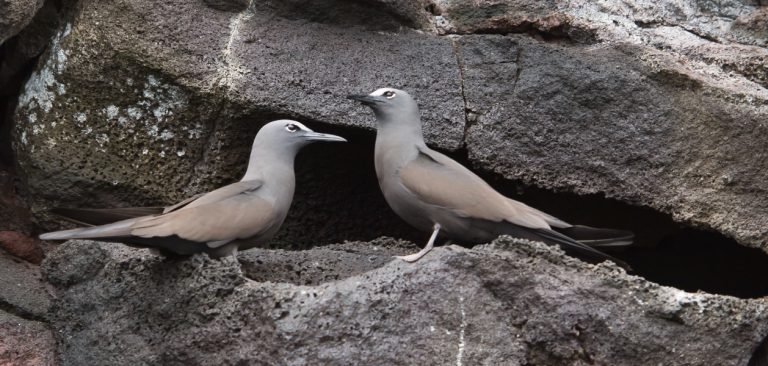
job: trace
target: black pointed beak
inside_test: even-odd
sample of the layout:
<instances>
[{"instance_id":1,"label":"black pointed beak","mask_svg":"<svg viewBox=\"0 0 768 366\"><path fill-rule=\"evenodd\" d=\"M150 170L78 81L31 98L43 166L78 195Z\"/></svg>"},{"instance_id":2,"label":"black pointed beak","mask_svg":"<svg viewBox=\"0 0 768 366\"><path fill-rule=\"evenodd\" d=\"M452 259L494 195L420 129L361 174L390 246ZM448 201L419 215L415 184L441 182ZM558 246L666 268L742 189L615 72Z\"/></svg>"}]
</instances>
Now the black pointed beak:
<instances>
[{"instance_id":1,"label":"black pointed beak","mask_svg":"<svg viewBox=\"0 0 768 366\"><path fill-rule=\"evenodd\" d=\"M347 98L353 100L360 102L365 105L371 106L372 105L378 104L384 102L377 97L376 97L368 95L348 95Z\"/></svg>"},{"instance_id":2,"label":"black pointed beak","mask_svg":"<svg viewBox=\"0 0 768 366\"><path fill-rule=\"evenodd\" d=\"M307 132L303 135L306 140L313 141L339 142L347 142L347 140L339 136L311 131L312 132Z\"/></svg>"}]
</instances>

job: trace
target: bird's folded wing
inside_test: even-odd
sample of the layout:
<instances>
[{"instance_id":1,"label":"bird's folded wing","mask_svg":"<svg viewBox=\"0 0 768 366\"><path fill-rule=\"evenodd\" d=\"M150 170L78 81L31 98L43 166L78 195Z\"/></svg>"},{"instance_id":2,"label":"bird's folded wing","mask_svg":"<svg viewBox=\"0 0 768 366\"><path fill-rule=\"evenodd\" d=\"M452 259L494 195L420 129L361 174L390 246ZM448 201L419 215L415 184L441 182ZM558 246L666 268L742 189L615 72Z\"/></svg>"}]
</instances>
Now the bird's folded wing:
<instances>
[{"instance_id":1,"label":"bird's folded wing","mask_svg":"<svg viewBox=\"0 0 768 366\"><path fill-rule=\"evenodd\" d=\"M458 163L438 152L420 150L420 154L400 170L400 177L403 185L419 199L424 202L451 210L461 216L498 222L505 221L528 228L550 228L545 219L538 211L516 201L511 200L497 192L479 177Z\"/></svg>"},{"instance_id":2,"label":"bird's folded wing","mask_svg":"<svg viewBox=\"0 0 768 366\"><path fill-rule=\"evenodd\" d=\"M80 225L89 226L103 225L133 218L168 213L179 209L185 206L203 196L205 194L198 194L173 205L165 207L141 207L107 208L100 209L88 208L54 208L50 212L66 220Z\"/></svg>"},{"instance_id":3,"label":"bird's folded wing","mask_svg":"<svg viewBox=\"0 0 768 366\"><path fill-rule=\"evenodd\" d=\"M161 212L164 214L177 210L187 205L205 195L205 193L200 193L186 199L180 202L170 206L164 207L163 211Z\"/></svg>"},{"instance_id":4,"label":"bird's folded wing","mask_svg":"<svg viewBox=\"0 0 768 366\"><path fill-rule=\"evenodd\" d=\"M248 238L256 235L267 230L276 224L277 218L272 205L256 194L261 184L254 182L238 182L209 193L180 209L160 216L150 217L135 223L131 228L131 235L147 238L154 237L177 236L183 239L199 242L218 242Z\"/></svg>"},{"instance_id":5,"label":"bird's folded wing","mask_svg":"<svg viewBox=\"0 0 768 366\"><path fill-rule=\"evenodd\" d=\"M159 214L163 212L164 207L130 207L126 208L93 209L87 208L55 208L51 210L51 213L76 224L86 226L104 225L128 219L144 216Z\"/></svg>"}]
</instances>

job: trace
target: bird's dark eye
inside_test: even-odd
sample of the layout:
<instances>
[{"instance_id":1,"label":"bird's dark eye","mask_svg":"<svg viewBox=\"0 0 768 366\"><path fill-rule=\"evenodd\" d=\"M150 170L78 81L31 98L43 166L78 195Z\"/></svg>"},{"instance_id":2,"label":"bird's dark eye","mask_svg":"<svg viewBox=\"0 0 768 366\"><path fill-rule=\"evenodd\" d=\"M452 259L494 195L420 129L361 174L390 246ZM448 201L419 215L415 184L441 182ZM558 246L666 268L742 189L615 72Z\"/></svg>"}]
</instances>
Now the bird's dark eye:
<instances>
[{"instance_id":1,"label":"bird's dark eye","mask_svg":"<svg viewBox=\"0 0 768 366\"><path fill-rule=\"evenodd\" d=\"M290 132L295 132L299 130L299 127L294 124L287 124L286 126L286 130Z\"/></svg>"},{"instance_id":2,"label":"bird's dark eye","mask_svg":"<svg viewBox=\"0 0 768 366\"><path fill-rule=\"evenodd\" d=\"M389 99L390 99L396 96L395 92L391 91L387 91L382 95Z\"/></svg>"}]
</instances>

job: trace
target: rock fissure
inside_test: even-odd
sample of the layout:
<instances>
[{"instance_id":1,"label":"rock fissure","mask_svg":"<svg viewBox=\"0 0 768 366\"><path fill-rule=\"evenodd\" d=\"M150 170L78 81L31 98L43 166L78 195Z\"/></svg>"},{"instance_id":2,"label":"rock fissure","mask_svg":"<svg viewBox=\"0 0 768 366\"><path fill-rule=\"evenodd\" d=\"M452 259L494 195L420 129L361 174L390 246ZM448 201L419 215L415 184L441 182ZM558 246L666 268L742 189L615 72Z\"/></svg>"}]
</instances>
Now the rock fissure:
<instances>
[{"instance_id":1,"label":"rock fissure","mask_svg":"<svg viewBox=\"0 0 768 366\"><path fill-rule=\"evenodd\" d=\"M763 366L768 364L768 335L755 349L750 358L747 366Z\"/></svg>"},{"instance_id":2,"label":"rock fissure","mask_svg":"<svg viewBox=\"0 0 768 366\"><path fill-rule=\"evenodd\" d=\"M242 24L250 18L252 12L251 8L253 0L249 0L247 8L241 11L232 17L229 23L229 33L224 48L220 51L224 61L220 61L217 70L218 79L216 84L225 88L224 95L234 92L238 85L237 82L241 77L250 71L241 65L239 58L235 53L234 44L241 38L240 31Z\"/></svg>"},{"instance_id":3,"label":"rock fissure","mask_svg":"<svg viewBox=\"0 0 768 366\"><path fill-rule=\"evenodd\" d=\"M49 322L46 316L32 312L19 306L10 303L0 298L0 310L26 320L35 321L45 323Z\"/></svg>"},{"instance_id":4,"label":"rock fissure","mask_svg":"<svg viewBox=\"0 0 768 366\"><path fill-rule=\"evenodd\" d=\"M465 333L467 326L467 319L465 307L464 297L460 294L459 300L460 324L458 334L458 339L456 361L456 366L462 366L464 361L464 356L466 345L465 337Z\"/></svg>"},{"instance_id":5,"label":"rock fissure","mask_svg":"<svg viewBox=\"0 0 768 366\"><path fill-rule=\"evenodd\" d=\"M478 170L479 175L500 192L569 222L601 227L610 227L629 230L636 234L635 246L625 251L610 252L615 256L628 262L635 270L634 274L653 282L693 292L698 291L735 296L741 298L760 298L768 295L768 284L750 279L768 276L768 254L759 249L741 245L737 241L711 229L693 227L673 220L671 216L646 207L638 207L607 198L600 194L584 195L554 191L503 178L494 173ZM460 155L452 156L466 166L471 166L468 160Z\"/></svg>"},{"instance_id":6,"label":"rock fissure","mask_svg":"<svg viewBox=\"0 0 768 366\"><path fill-rule=\"evenodd\" d=\"M502 238L493 243L466 250L455 246L436 249L415 266L388 260L385 264L332 283L305 286L283 285L279 267L296 263L296 257L273 250L272 266L248 268L271 254L266 252L241 252L242 272L234 261L210 260L205 255L161 264L156 256L114 244L78 241L68 242L51 254L45 275L57 284L59 308L52 321L55 330L69 336L60 339L62 364L114 364L118 360L140 363L144 360L225 360L229 364L284 360L300 363L308 357L324 362L368 359L375 364L387 364L403 358L443 364L495 363L516 360L521 364L566 364L574 361L619 363L704 364L722 359L746 363L750 353L768 332L761 300L742 300L720 296L691 294L646 282L613 266L584 264L540 243ZM371 243L349 243L308 250L308 257L331 258L334 253L369 255L380 258L410 250L388 238ZM96 258L103 263L99 276L68 263ZM359 257L337 258L341 268L359 265ZM672 312L684 320L680 325L657 321ZM117 353L99 345L118 342L131 352ZM266 276L256 283L242 277L251 269ZM119 334L136 334L138 339L122 339ZM691 337L709 346L703 348L691 343ZM279 353L272 353L272 342L279 342ZM347 347L350 336L357 340L354 348ZM226 294L221 296L200 296L206 293Z\"/></svg>"},{"instance_id":7,"label":"rock fissure","mask_svg":"<svg viewBox=\"0 0 768 366\"><path fill-rule=\"evenodd\" d=\"M458 69L458 75L460 79L460 84L464 115L464 125L462 141L462 147L466 148L468 130L471 126L473 118L472 112L467 102L465 91L464 76L464 65L461 57L460 56L459 44L457 43L455 38L450 38L453 51Z\"/></svg>"},{"instance_id":8,"label":"rock fissure","mask_svg":"<svg viewBox=\"0 0 768 366\"><path fill-rule=\"evenodd\" d=\"M590 45L597 42L593 39L594 35L577 39L572 37L561 28L545 29L538 27L536 23L527 22L508 28L496 29L498 28L480 29L475 29L470 31L462 32L452 31L440 33L436 36L449 37L473 35L496 35L500 36L519 35L526 35L539 40L549 43L554 43L562 45Z\"/></svg>"},{"instance_id":9,"label":"rock fissure","mask_svg":"<svg viewBox=\"0 0 768 366\"><path fill-rule=\"evenodd\" d=\"M36 226L51 227L43 211L59 202L101 207L173 200L180 194L207 191L238 178L257 127L273 117L297 117L314 129L348 137L348 145L310 147L297 160L297 191L290 215L271 247L299 249L346 240L360 241L299 252L256 249L240 256L241 267L197 257L160 263L157 257L118 245L67 243L44 261L58 295L51 320L60 339L62 364L316 362L395 364L401 354L414 363L623 364L710 364L719 361L759 366L766 358L765 300L768 290L758 279L768 278L765 242L765 118L768 114L764 87L765 11L745 2L608 2L553 6L546 2L494 0L470 3L398 0L253 2L246 0L173 1L164 3L80 0L68 24L40 39L55 46L34 63L43 48L23 54L43 93L29 106L16 108L17 136L0 133L0 141L13 139L14 153L0 152L3 161L19 164L18 175L28 181ZM486 246L438 248L416 267L393 262L392 257L419 248L406 242L395 248L373 238L388 234L422 244L426 237L397 219L381 196L372 165L371 113L342 99L345 94L377 89L383 81L411 92L420 102L428 143L472 168L502 193L574 223L629 229L637 233L638 248L612 254L629 262L646 282L608 265L588 266L547 247L503 239L504 251ZM43 311L13 294L0 301L0 314L9 313L14 322L45 321ZM356 350L348 347L350 339L361 340ZM8 109L19 103L6 98ZM11 125L3 113L2 128Z\"/></svg>"},{"instance_id":10,"label":"rock fissure","mask_svg":"<svg viewBox=\"0 0 768 366\"><path fill-rule=\"evenodd\" d=\"M522 72L522 68L523 68L520 62L522 55L523 51L521 47L520 49L517 50L517 54L514 63L516 65L515 76L513 83L512 90L513 94L517 92L517 84L520 79L521 74Z\"/></svg>"}]
</instances>

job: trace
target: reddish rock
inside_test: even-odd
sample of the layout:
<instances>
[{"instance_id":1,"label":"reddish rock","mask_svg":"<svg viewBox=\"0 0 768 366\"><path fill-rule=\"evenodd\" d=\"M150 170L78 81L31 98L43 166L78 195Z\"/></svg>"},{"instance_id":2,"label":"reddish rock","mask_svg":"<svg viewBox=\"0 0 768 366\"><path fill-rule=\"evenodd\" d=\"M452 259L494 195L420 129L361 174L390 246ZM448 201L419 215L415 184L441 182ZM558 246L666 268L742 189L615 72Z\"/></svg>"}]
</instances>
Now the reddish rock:
<instances>
[{"instance_id":1,"label":"reddish rock","mask_svg":"<svg viewBox=\"0 0 768 366\"><path fill-rule=\"evenodd\" d=\"M4 312L0 311L0 366L14 366L18 365L31 366L55 365L55 342L51 332L45 324L41 322L26 320Z\"/></svg>"},{"instance_id":2,"label":"reddish rock","mask_svg":"<svg viewBox=\"0 0 768 366\"><path fill-rule=\"evenodd\" d=\"M40 264L43 258L43 251L40 245L40 241L37 239L15 231L0 231L0 248L4 249L11 254L15 256L36 264Z\"/></svg>"},{"instance_id":3,"label":"reddish rock","mask_svg":"<svg viewBox=\"0 0 768 366\"><path fill-rule=\"evenodd\" d=\"M16 176L12 169L4 166L0 163L0 230L9 230L25 232L29 232L31 225L31 219L29 210L24 202L18 195L16 188Z\"/></svg>"},{"instance_id":4,"label":"reddish rock","mask_svg":"<svg viewBox=\"0 0 768 366\"><path fill-rule=\"evenodd\" d=\"M732 35L736 37L743 38L751 37L762 41L757 44L764 45L768 45L768 7L762 7L754 10L754 11L741 16L736 19L731 30Z\"/></svg>"}]
</instances>

